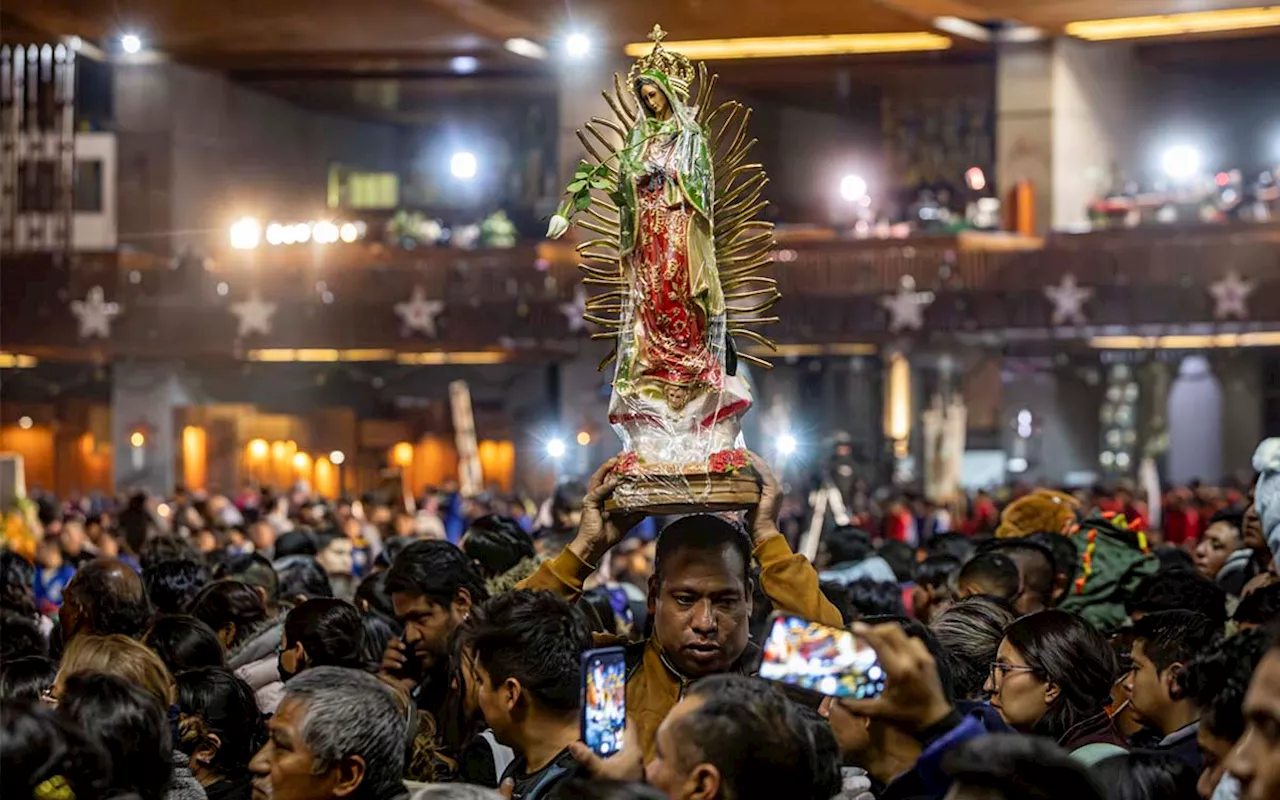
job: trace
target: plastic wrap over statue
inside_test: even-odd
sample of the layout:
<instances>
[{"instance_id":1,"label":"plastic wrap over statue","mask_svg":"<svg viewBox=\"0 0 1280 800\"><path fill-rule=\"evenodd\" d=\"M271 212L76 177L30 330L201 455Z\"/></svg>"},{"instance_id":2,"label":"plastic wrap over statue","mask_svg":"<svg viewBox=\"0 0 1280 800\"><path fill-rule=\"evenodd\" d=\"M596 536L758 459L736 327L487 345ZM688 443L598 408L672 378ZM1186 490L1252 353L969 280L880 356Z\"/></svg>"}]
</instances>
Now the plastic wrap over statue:
<instances>
[{"instance_id":1,"label":"plastic wrap over statue","mask_svg":"<svg viewBox=\"0 0 1280 800\"><path fill-rule=\"evenodd\" d=\"M776 282L752 274L768 263L772 238L768 225L752 222L764 176L758 165L744 165L746 117L735 102L711 141L698 106L687 104L693 69L686 58L663 51L657 29L654 53L638 62L624 87L616 77L612 103L622 125L597 119L587 129L611 150L603 158L584 140L597 163L580 167L562 212L585 211L604 226L585 219L580 226L605 236L579 245L584 258L609 264L603 268L583 264L588 283L613 289L589 300L587 319L613 331L597 338L616 338L614 375L608 418L623 442L618 470L623 477L610 506L661 513L747 508L759 498L755 477L746 457L740 419L752 405L751 392L732 340L733 315L741 326L767 321L755 315L777 302ZM717 190L717 144L735 172L724 181L734 196ZM733 286L748 288L736 294L726 293L726 273L734 276ZM728 301L768 297L745 309ZM768 340L744 328L736 332L768 345ZM593 189L606 193L609 200L583 198ZM704 69L701 94L710 97ZM727 200L731 218L718 213ZM615 318L595 316L600 312L616 312ZM601 136L601 125L617 136Z\"/></svg>"}]
</instances>

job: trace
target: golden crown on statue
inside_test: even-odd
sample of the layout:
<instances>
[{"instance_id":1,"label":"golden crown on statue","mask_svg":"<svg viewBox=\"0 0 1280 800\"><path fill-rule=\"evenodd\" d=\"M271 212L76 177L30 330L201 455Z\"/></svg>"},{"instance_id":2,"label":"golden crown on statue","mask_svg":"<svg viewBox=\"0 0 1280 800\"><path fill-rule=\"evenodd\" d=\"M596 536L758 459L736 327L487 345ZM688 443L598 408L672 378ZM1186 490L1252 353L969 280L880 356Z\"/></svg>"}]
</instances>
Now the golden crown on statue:
<instances>
[{"instance_id":1,"label":"golden crown on statue","mask_svg":"<svg viewBox=\"0 0 1280 800\"><path fill-rule=\"evenodd\" d=\"M690 86L695 76L695 70L689 59L681 54L667 51L662 45L662 40L668 34L656 23L648 38L656 42L650 54L637 60L628 74L628 82L634 86L635 82L646 71L655 70L667 76L672 90L679 94L681 100L685 102L688 98Z\"/></svg>"}]
</instances>

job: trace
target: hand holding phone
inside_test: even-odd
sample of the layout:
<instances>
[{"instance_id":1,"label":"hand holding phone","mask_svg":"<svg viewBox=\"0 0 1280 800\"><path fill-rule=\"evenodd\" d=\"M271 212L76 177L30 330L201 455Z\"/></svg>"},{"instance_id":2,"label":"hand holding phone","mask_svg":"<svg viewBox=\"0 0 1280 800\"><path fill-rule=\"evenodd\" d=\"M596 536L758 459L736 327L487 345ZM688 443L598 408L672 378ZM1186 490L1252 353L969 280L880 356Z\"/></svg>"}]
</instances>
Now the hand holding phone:
<instances>
[{"instance_id":1,"label":"hand holding phone","mask_svg":"<svg viewBox=\"0 0 1280 800\"><path fill-rule=\"evenodd\" d=\"M626 669L624 651L618 647L587 650L581 658L581 739L592 752L602 757L613 755L623 748L626 718Z\"/></svg>"},{"instance_id":2,"label":"hand holding phone","mask_svg":"<svg viewBox=\"0 0 1280 800\"><path fill-rule=\"evenodd\" d=\"M792 685L815 693L842 698L877 698L885 689L885 675L874 648L863 639L843 629L831 627L790 615L775 613L764 647L764 656L759 673L760 677Z\"/></svg>"}]
</instances>

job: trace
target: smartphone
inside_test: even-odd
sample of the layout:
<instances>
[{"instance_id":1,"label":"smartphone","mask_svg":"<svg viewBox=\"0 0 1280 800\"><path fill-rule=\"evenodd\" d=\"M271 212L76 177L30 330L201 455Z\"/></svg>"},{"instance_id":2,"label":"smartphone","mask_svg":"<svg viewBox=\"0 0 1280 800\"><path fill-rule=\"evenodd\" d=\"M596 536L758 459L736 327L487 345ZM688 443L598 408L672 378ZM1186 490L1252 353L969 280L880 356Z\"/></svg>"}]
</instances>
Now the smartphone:
<instances>
[{"instance_id":1,"label":"smartphone","mask_svg":"<svg viewBox=\"0 0 1280 800\"><path fill-rule=\"evenodd\" d=\"M879 696L884 691L885 677L876 653L870 645L847 630L831 627L790 615L775 613L772 617L759 674L763 678L791 685L827 696L858 698L871 698Z\"/></svg>"},{"instance_id":2,"label":"smartphone","mask_svg":"<svg viewBox=\"0 0 1280 800\"><path fill-rule=\"evenodd\" d=\"M592 751L602 757L612 755L623 748L626 716L626 670L624 652L621 646L589 650L583 654L581 662L581 739Z\"/></svg>"}]
</instances>

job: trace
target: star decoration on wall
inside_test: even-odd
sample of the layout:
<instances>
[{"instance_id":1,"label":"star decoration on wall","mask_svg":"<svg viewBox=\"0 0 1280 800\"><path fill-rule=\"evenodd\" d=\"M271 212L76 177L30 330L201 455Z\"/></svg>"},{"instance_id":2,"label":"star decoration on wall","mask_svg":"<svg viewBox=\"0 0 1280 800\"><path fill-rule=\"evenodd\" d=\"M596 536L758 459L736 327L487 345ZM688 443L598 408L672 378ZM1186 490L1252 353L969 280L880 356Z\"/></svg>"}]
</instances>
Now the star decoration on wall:
<instances>
[{"instance_id":1,"label":"star decoration on wall","mask_svg":"<svg viewBox=\"0 0 1280 800\"><path fill-rule=\"evenodd\" d=\"M272 317L277 309L277 303L263 301L259 292L255 289L250 294L247 300L231 304L230 308L232 312L238 319L238 337L244 338L253 333L261 334L265 336L271 334L271 323Z\"/></svg>"},{"instance_id":2,"label":"star decoration on wall","mask_svg":"<svg viewBox=\"0 0 1280 800\"><path fill-rule=\"evenodd\" d=\"M400 316L407 331L419 331L429 336L434 337L438 335L437 323L436 318L446 309L443 301L427 299L425 291L419 286L415 286L413 290L409 301L395 304L395 313Z\"/></svg>"},{"instance_id":3,"label":"star decoration on wall","mask_svg":"<svg viewBox=\"0 0 1280 800\"><path fill-rule=\"evenodd\" d=\"M575 290L572 301L559 304L559 311L565 316L570 332L575 333L583 331L586 326L583 316L586 312L586 306L587 298L585 290L579 285Z\"/></svg>"},{"instance_id":4,"label":"star decoration on wall","mask_svg":"<svg viewBox=\"0 0 1280 800\"><path fill-rule=\"evenodd\" d=\"M1254 288L1253 283L1242 279L1237 272L1231 271L1223 278L1210 285L1208 291L1215 301L1214 318L1221 320L1233 317L1242 320L1248 318L1248 309L1247 304L1248 298Z\"/></svg>"},{"instance_id":5,"label":"star decoration on wall","mask_svg":"<svg viewBox=\"0 0 1280 800\"><path fill-rule=\"evenodd\" d=\"M903 287L895 294L882 297L880 303L889 313L889 330L894 333L906 330L920 330L924 324L924 311L935 299L932 292L916 292Z\"/></svg>"},{"instance_id":6,"label":"star decoration on wall","mask_svg":"<svg viewBox=\"0 0 1280 800\"><path fill-rule=\"evenodd\" d=\"M1058 326L1069 322L1074 325L1084 325L1087 321L1083 309L1083 304L1093 297L1094 289L1080 286L1072 273L1066 273L1057 286L1046 286L1043 290L1045 296L1053 305L1052 324Z\"/></svg>"},{"instance_id":7,"label":"star decoration on wall","mask_svg":"<svg viewBox=\"0 0 1280 800\"><path fill-rule=\"evenodd\" d=\"M94 336L107 339L110 335L110 326L112 319L119 315L121 309L118 303L105 301L105 294L101 286L93 286L88 292L85 301L77 300L71 302L72 313L79 319L79 336L83 338Z\"/></svg>"}]
</instances>

